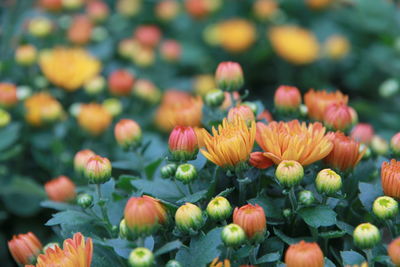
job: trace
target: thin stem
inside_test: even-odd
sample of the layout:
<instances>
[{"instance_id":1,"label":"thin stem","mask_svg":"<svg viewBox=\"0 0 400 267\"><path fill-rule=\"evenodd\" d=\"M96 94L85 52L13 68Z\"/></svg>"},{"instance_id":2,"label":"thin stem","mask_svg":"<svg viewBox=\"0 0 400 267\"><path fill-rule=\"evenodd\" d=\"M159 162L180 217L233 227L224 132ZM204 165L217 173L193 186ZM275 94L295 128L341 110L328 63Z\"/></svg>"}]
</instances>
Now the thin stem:
<instances>
[{"instance_id":1,"label":"thin stem","mask_svg":"<svg viewBox=\"0 0 400 267\"><path fill-rule=\"evenodd\" d=\"M327 204L328 196L324 194L322 197L322 202L321 203L322 205L326 205Z\"/></svg>"},{"instance_id":2,"label":"thin stem","mask_svg":"<svg viewBox=\"0 0 400 267\"><path fill-rule=\"evenodd\" d=\"M310 231L313 238L316 243L318 240L318 229L314 227L310 226L309 227Z\"/></svg>"},{"instance_id":3,"label":"thin stem","mask_svg":"<svg viewBox=\"0 0 400 267\"><path fill-rule=\"evenodd\" d=\"M293 215L294 214L296 210L296 198L295 194L294 187L292 187L289 192L289 198L291 205Z\"/></svg>"},{"instance_id":4,"label":"thin stem","mask_svg":"<svg viewBox=\"0 0 400 267\"><path fill-rule=\"evenodd\" d=\"M229 247L228 246L226 254L226 258L230 260L231 259L232 249L233 248Z\"/></svg>"},{"instance_id":5,"label":"thin stem","mask_svg":"<svg viewBox=\"0 0 400 267\"><path fill-rule=\"evenodd\" d=\"M373 258L372 251L371 249L367 249L363 251L365 252L367 258L368 266L370 267L374 267L374 263Z\"/></svg>"},{"instance_id":6,"label":"thin stem","mask_svg":"<svg viewBox=\"0 0 400 267\"><path fill-rule=\"evenodd\" d=\"M186 193L182 191L182 190L176 180L174 180L174 182L179 192L184 196L186 196Z\"/></svg>"},{"instance_id":7,"label":"thin stem","mask_svg":"<svg viewBox=\"0 0 400 267\"><path fill-rule=\"evenodd\" d=\"M193 190L191 184L192 183L188 183L188 186L189 192L192 196L193 194Z\"/></svg>"},{"instance_id":8,"label":"thin stem","mask_svg":"<svg viewBox=\"0 0 400 267\"><path fill-rule=\"evenodd\" d=\"M253 265L255 265L257 260L256 259L258 251L259 245L255 246L253 246L251 251L250 254L250 263Z\"/></svg>"},{"instance_id":9,"label":"thin stem","mask_svg":"<svg viewBox=\"0 0 400 267\"><path fill-rule=\"evenodd\" d=\"M110 228L111 230L112 225L108 217L106 208L105 207L103 202L102 195L101 191L100 184L96 184L96 189L98 197L98 201L101 211L103 219L106 223L108 228Z\"/></svg>"},{"instance_id":10,"label":"thin stem","mask_svg":"<svg viewBox=\"0 0 400 267\"><path fill-rule=\"evenodd\" d=\"M229 92L230 97L231 101L231 108L235 107L236 105L236 101L234 97L234 92L230 91L232 92Z\"/></svg>"},{"instance_id":11,"label":"thin stem","mask_svg":"<svg viewBox=\"0 0 400 267\"><path fill-rule=\"evenodd\" d=\"M239 180L238 179L239 187L239 203L242 204L245 202L246 192L246 183Z\"/></svg>"},{"instance_id":12,"label":"thin stem","mask_svg":"<svg viewBox=\"0 0 400 267\"><path fill-rule=\"evenodd\" d=\"M392 222L391 220L385 220L385 222L384 220L385 224L388 229L391 236L391 238L395 237L395 235Z\"/></svg>"}]
</instances>

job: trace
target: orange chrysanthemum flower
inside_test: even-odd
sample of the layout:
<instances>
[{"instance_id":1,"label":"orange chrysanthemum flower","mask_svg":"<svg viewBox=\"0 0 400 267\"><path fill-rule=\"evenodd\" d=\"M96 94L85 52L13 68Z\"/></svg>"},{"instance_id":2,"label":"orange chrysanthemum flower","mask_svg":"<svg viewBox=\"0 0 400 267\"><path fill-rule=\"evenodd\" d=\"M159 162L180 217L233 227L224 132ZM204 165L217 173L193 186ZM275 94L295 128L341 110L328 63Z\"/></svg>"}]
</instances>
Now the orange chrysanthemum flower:
<instances>
[{"instance_id":1,"label":"orange chrysanthemum flower","mask_svg":"<svg viewBox=\"0 0 400 267\"><path fill-rule=\"evenodd\" d=\"M210 267L231 267L230 261L227 259L225 259L222 263L222 261L220 262L218 257L216 258L214 258L214 259L209 266Z\"/></svg>"},{"instance_id":2,"label":"orange chrysanthemum flower","mask_svg":"<svg viewBox=\"0 0 400 267\"><path fill-rule=\"evenodd\" d=\"M317 243L309 243L302 241L298 242L300 243L290 245L286 253L285 258L285 262L288 267L324 267L324 257L323 253Z\"/></svg>"},{"instance_id":3,"label":"orange chrysanthemum flower","mask_svg":"<svg viewBox=\"0 0 400 267\"><path fill-rule=\"evenodd\" d=\"M359 162L362 158L367 149L360 151L360 144L352 138L347 136L341 132L337 132L329 134L329 138L333 144L333 149L329 154L324 160L324 162L333 167L342 171L345 171L354 168Z\"/></svg>"},{"instance_id":4,"label":"orange chrysanthemum flower","mask_svg":"<svg viewBox=\"0 0 400 267\"><path fill-rule=\"evenodd\" d=\"M218 130L213 127L211 136L204 128L201 133L202 137L206 149L202 149L201 153L209 160L221 167L231 169L235 169L243 167L247 163L254 144L256 132L256 128L255 121L251 122L250 127L247 127L246 122L237 116L232 122L228 122L226 118L223 120L222 125L219 125Z\"/></svg>"},{"instance_id":5,"label":"orange chrysanthemum flower","mask_svg":"<svg viewBox=\"0 0 400 267\"><path fill-rule=\"evenodd\" d=\"M201 126L202 115L202 111L203 103L200 97L193 97L189 94L185 92L175 91L172 90L167 92L164 96L163 100L156 114L155 122L158 127L162 130L166 132L170 131L176 126L190 126L195 127Z\"/></svg>"},{"instance_id":6,"label":"orange chrysanthemum flower","mask_svg":"<svg viewBox=\"0 0 400 267\"><path fill-rule=\"evenodd\" d=\"M324 90L320 91L316 91L311 88L304 96L304 102L308 109L308 114L311 119L322 121L324 118L325 113L328 106L335 103L338 104L348 104L348 96L343 94L339 91L332 92L328 92Z\"/></svg>"},{"instance_id":7,"label":"orange chrysanthemum flower","mask_svg":"<svg viewBox=\"0 0 400 267\"><path fill-rule=\"evenodd\" d=\"M84 50L79 48L64 48L60 47L52 50L44 52L39 59L39 64L46 78L56 85L68 91L75 91L86 82L98 74L101 68L101 63Z\"/></svg>"},{"instance_id":8,"label":"orange chrysanthemum flower","mask_svg":"<svg viewBox=\"0 0 400 267\"><path fill-rule=\"evenodd\" d=\"M99 104L95 103L88 104L83 104L80 109L77 119L80 126L86 131L92 135L97 136L103 133L110 125L112 121L112 117L108 110L103 106Z\"/></svg>"},{"instance_id":9,"label":"orange chrysanthemum flower","mask_svg":"<svg viewBox=\"0 0 400 267\"><path fill-rule=\"evenodd\" d=\"M391 260L395 266L400 266L400 237L399 237L395 239L388 245L387 250L388 254L391 259Z\"/></svg>"},{"instance_id":10,"label":"orange chrysanthemum flower","mask_svg":"<svg viewBox=\"0 0 400 267\"><path fill-rule=\"evenodd\" d=\"M56 178L47 182L46 183L44 187L49 199L56 202L67 202L73 200L76 196L76 187L75 185L68 177L64 176L60 176Z\"/></svg>"},{"instance_id":11,"label":"orange chrysanthemum flower","mask_svg":"<svg viewBox=\"0 0 400 267\"><path fill-rule=\"evenodd\" d=\"M257 123L257 128L256 141L265 152L264 155L272 160L275 164L279 164L282 160L294 160L305 166L322 159L328 155L332 149L332 144L328 137L325 134L326 130L321 123L312 123L307 126L305 122L301 123L297 120L287 122L272 122L267 125L261 122Z\"/></svg>"},{"instance_id":12,"label":"orange chrysanthemum flower","mask_svg":"<svg viewBox=\"0 0 400 267\"><path fill-rule=\"evenodd\" d=\"M64 241L62 250L58 245L53 248L48 248L44 254L38 256L36 265L29 265L25 267L49 267L53 266L62 267L90 267L91 265L93 250L93 246L92 239L88 238L85 243L84 236L80 233L75 233L72 239L68 239Z\"/></svg>"},{"instance_id":13,"label":"orange chrysanthemum flower","mask_svg":"<svg viewBox=\"0 0 400 267\"><path fill-rule=\"evenodd\" d=\"M33 95L26 99L24 104L26 111L25 118L28 123L34 126L41 126L47 123L51 123L55 121L60 119L63 113L62 105L51 95L45 92L41 92Z\"/></svg>"},{"instance_id":14,"label":"orange chrysanthemum flower","mask_svg":"<svg viewBox=\"0 0 400 267\"><path fill-rule=\"evenodd\" d=\"M258 205L247 204L241 207L240 208L236 207L233 214L233 222L241 227L245 232L248 239L254 241L258 241L263 238L266 230L267 225L266 216L264 211L262 207Z\"/></svg>"},{"instance_id":15,"label":"orange chrysanthemum flower","mask_svg":"<svg viewBox=\"0 0 400 267\"><path fill-rule=\"evenodd\" d=\"M41 253L42 245L38 238L31 232L26 233L28 234L21 234L13 236L12 240L8 241L8 246L11 254L14 259L17 263L22 265L27 264L31 264L29 263L35 262L37 256Z\"/></svg>"},{"instance_id":16,"label":"orange chrysanthemum flower","mask_svg":"<svg viewBox=\"0 0 400 267\"><path fill-rule=\"evenodd\" d=\"M393 159L389 162L383 162L381 169L381 181L383 190L385 195L399 199L400 197L400 161L395 161L397 160Z\"/></svg>"}]
</instances>

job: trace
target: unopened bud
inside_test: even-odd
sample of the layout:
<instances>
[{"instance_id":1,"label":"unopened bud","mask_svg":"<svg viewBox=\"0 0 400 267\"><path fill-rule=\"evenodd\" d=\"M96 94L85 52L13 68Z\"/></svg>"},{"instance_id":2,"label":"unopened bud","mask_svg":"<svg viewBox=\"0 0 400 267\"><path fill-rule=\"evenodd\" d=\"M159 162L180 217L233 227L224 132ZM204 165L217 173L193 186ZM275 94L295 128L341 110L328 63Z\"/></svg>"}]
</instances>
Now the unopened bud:
<instances>
[{"instance_id":1,"label":"unopened bud","mask_svg":"<svg viewBox=\"0 0 400 267\"><path fill-rule=\"evenodd\" d=\"M179 165L176 171L175 176L176 179L186 184L189 183L194 180L197 176L197 171L195 167L191 164L183 164Z\"/></svg>"}]
</instances>

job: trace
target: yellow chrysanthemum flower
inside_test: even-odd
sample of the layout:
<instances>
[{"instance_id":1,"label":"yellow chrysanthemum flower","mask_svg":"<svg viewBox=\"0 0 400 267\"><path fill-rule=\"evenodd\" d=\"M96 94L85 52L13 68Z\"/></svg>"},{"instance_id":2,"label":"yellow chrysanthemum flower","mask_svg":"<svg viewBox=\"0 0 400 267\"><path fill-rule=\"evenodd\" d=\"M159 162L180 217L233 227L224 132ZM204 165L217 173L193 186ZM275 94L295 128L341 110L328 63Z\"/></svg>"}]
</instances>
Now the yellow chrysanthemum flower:
<instances>
[{"instance_id":1,"label":"yellow chrysanthemum flower","mask_svg":"<svg viewBox=\"0 0 400 267\"><path fill-rule=\"evenodd\" d=\"M242 19L230 19L218 24L217 29L219 43L221 47L230 52L237 53L245 51L255 42L256 36L256 32L253 24L246 20Z\"/></svg>"},{"instance_id":2,"label":"yellow chrysanthemum flower","mask_svg":"<svg viewBox=\"0 0 400 267\"><path fill-rule=\"evenodd\" d=\"M255 121L251 122L250 127L248 127L245 121L238 117L236 117L231 123L225 118L220 126L218 126L218 130L213 127L212 132L213 135L209 134L204 128L201 133L202 137L202 142L204 142L205 148L201 150L201 153L209 160L219 166L233 170L240 168L248 161L251 152L254 144L256 132L256 128Z\"/></svg>"},{"instance_id":3,"label":"yellow chrysanthemum flower","mask_svg":"<svg viewBox=\"0 0 400 267\"><path fill-rule=\"evenodd\" d=\"M307 126L305 122L301 123L297 120L294 120L289 122L272 122L267 125L263 123L257 123L257 130L256 141L265 152L264 155L272 160L275 164L279 164L282 160L294 160L305 166L313 163L324 158L329 154L333 147L333 145L329 138L326 134L326 130L321 123L312 123Z\"/></svg>"},{"instance_id":4,"label":"yellow chrysanthemum flower","mask_svg":"<svg viewBox=\"0 0 400 267\"><path fill-rule=\"evenodd\" d=\"M294 64L308 64L314 62L318 57L320 47L318 42L316 38L313 33L306 29L296 26L286 25L284 26L277 26L270 29L268 33L268 36L271 42L273 48L278 55L288 61Z\"/></svg>"},{"instance_id":5,"label":"yellow chrysanthemum flower","mask_svg":"<svg viewBox=\"0 0 400 267\"><path fill-rule=\"evenodd\" d=\"M101 68L101 63L95 58L91 56L88 52L83 49L77 48L67 48L59 47L49 51L43 52L40 57L39 62L42 71L48 80L49 80L54 84L68 91L74 91L81 87L86 82L98 74Z\"/></svg>"},{"instance_id":6,"label":"yellow chrysanthemum flower","mask_svg":"<svg viewBox=\"0 0 400 267\"><path fill-rule=\"evenodd\" d=\"M38 256L36 265L25 265L28 267L48 267L52 266L63 267L90 267L91 265L93 250L93 244L91 238L88 238L85 243L85 237L80 233L76 233L72 239L65 240L63 245L63 249L57 246L53 248L48 248L44 254Z\"/></svg>"}]
</instances>

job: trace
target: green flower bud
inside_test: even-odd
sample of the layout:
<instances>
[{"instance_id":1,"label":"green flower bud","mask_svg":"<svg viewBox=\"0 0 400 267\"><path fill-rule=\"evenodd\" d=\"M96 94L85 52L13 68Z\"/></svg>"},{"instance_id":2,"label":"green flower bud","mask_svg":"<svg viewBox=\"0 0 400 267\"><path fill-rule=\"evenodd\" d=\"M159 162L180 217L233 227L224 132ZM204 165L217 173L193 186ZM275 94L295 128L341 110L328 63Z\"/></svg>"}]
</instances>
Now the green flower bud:
<instances>
[{"instance_id":1,"label":"green flower bud","mask_svg":"<svg viewBox=\"0 0 400 267\"><path fill-rule=\"evenodd\" d=\"M93 197L91 195L84 193L79 195L78 194L77 201L78 205L85 209L91 206L93 202Z\"/></svg>"},{"instance_id":2,"label":"green flower bud","mask_svg":"<svg viewBox=\"0 0 400 267\"><path fill-rule=\"evenodd\" d=\"M140 247L135 249L131 252L129 256L129 260L128 260L131 267L150 267L154 265L154 256L152 252L148 249L146 248Z\"/></svg>"},{"instance_id":3,"label":"green flower bud","mask_svg":"<svg viewBox=\"0 0 400 267\"><path fill-rule=\"evenodd\" d=\"M285 209L282 211L282 215L287 219L291 217L292 216L292 212L291 209Z\"/></svg>"},{"instance_id":4,"label":"green flower bud","mask_svg":"<svg viewBox=\"0 0 400 267\"><path fill-rule=\"evenodd\" d=\"M301 104L299 108L300 114L304 117L306 117L308 114L308 109L306 105L302 104Z\"/></svg>"},{"instance_id":5,"label":"green flower bud","mask_svg":"<svg viewBox=\"0 0 400 267\"><path fill-rule=\"evenodd\" d=\"M176 179L186 184L189 183L194 180L197 176L197 171L195 167L191 164L183 164L179 165L176 171L175 176Z\"/></svg>"},{"instance_id":6,"label":"green flower bud","mask_svg":"<svg viewBox=\"0 0 400 267\"><path fill-rule=\"evenodd\" d=\"M164 178L170 178L174 176L177 169L177 165L173 163L165 165L161 169L161 176Z\"/></svg>"},{"instance_id":7,"label":"green flower bud","mask_svg":"<svg viewBox=\"0 0 400 267\"><path fill-rule=\"evenodd\" d=\"M400 87L398 81L395 79L388 79L381 84L379 88L379 92L380 96L384 98L388 98L394 95L398 92Z\"/></svg>"},{"instance_id":8,"label":"green flower bud","mask_svg":"<svg viewBox=\"0 0 400 267\"><path fill-rule=\"evenodd\" d=\"M380 232L378 228L375 226L369 223L364 223L359 225L355 228L355 229L353 234L354 244L358 247L362 249L370 249L372 248L380 242L381 238Z\"/></svg>"},{"instance_id":9,"label":"green flower bud","mask_svg":"<svg viewBox=\"0 0 400 267\"><path fill-rule=\"evenodd\" d=\"M388 152L389 148L389 143L384 139L379 136L375 135L372 140L371 143L371 147L373 152L378 155L384 155Z\"/></svg>"},{"instance_id":10,"label":"green flower bud","mask_svg":"<svg viewBox=\"0 0 400 267\"><path fill-rule=\"evenodd\" d=\"M128 239L129 237L129 230L126 225L125 219L122 219L119 226L119 235L121 238Z\"/></svg>"},{"instance_id":11,"label":"green flower bud","mask_svg":"<svg viewBox=\"0 0 400 267\"><path fill-rule=\"evenodd\" d=\"M365 149L366 150L363 156L363 159L367 159L371 157L371 150L368 146L364 144L360 144L360 145L359 149L360 153Z\"/></svg>"},{"instance_id":12,"label":"green flower bud","mask_svg":"<svg viewBox=\"0 0 400 267\"><path fill-rule=\"evenodd\" d=\"M341 177L337 173L330 169L324 169L319 172L315 181L316 187L318 192L322 194L323 193L329 195L331 195L337 192L341 189L342 185L342 181Z\"/></svg>"},{"instance_id":13,"label":"green flower bud","mask_svg":"<svg viewBox=\"0 0 400 267\"><path fill-rule=\"evenodd\" d=\"M255 114L259 113L258 112L258 108L257 104L253 103L255 102L245 101L247 102L243 102L242 105L248 106L253 112Z\"/></svg>"},{"instance_id":14,"label":"green flower bud","mask_svg":"<svg viewBox=\"0 0 400 267\"><path fill-rule=\"evenodd\" d=\"M167 262L166 267L182 267L182 266L178 261L174 260L171 260Z\"/></svg>"},{"instance_id":15,"label":"green flower bud","mask_svg":"<svg viewBox=\"0 0 400 267\"><path fill-rule=\"evenodd\" d=\"M204 223L203 215L201 209L197 206L193 204L189 203L187 203L178 208L178 209L175 214L175 219L176 225L179 230L184 233L190 233L190 231L196 231L200 229L203 225Z\"/></svg>"},{"instance_id":16,"label":"green flower bud","mask_svg":"<svg viewBox=\"0 0 400 267\"><path fill-rule=\"evenodd\" d=\"M314 196L312 192L307 190L302 190L304 191L299 192L298 197L300 203L305 206L309 206L313 204L315 201L315 200Z\"/></svg>"},{"instance_id":17,"label":"green flower bud","mask_svg":"<svg viewBox=\"0 0 400 267\"><path fill-rule=\"evenodd\" d=\"M225 95L223 91L219 89L213 89L204 96L204 101L207 106L214 107L218 107L223 103L225 99Z\"/></svg>"},{"instance_id":18,"label":"green flower bud","mask_svg":"<svg viewBox=\"0 0 400 267\"><path fill-rule=\"evenodd\" d=\"M222 240L227 247L237 247L244 243L246 239L246 235L244 231L239 225L235 224L232 223L224 227L221 233Z\"/></svg>"},{"instance_id":19,"label":"green flower bud","mask_svg":"<svg viewBox=\"0 0 400 267\"><path fill-rule=\"evenodd\" d=\"M230 216L232 212L232 208L228 200L225 198L221 196L217 196L208 203L206 210L207 213L210 218L216 221L221 221L226 219Z\"/></svg>"},{"instance_id":20,"label":"green flower bud","mask_svg":"<svg viewBox=\"0 0 400 267\"><path fill-rule=\"evenodd\" d=\"M0 109L0 128L7 126L10 123L11 117L10 115L6 110Z\"/></svg>"},{"instance_id":21,"label":"green flower bud","mask_svg":"<svg viewBox=\"0 0 400 267\"><path fill-rule=\"evenodd\" d=\"M104 77L100 76L95 76L95 77L85 82L84 87L85 92L90 95L96 95L103 91L105 89L106 81Z\"/></svg>"},{"instance_id":22,"label":"green flower bud","mask_svg":"<svg viewBox=\"0 0 400 267\"><path fill-rule=\"evenodd\" d=\"M387 219L391 219L395 217L398 213L398 202L394 199L392 197L386 196L381 196L376 199L373 204L373 212L379 219L383 219L383 220Z\"/></svg>"},{"instance_id":23,"label":"green flower bud","mask_svg":"<svg viewBox=\"0 0 400 267\"><path fill-rule=\"evenodd\" d=\"M290 160L283 160L278 166L275 173L276 177L281 184L285 187L292 187L300 183L304 176L304 170L301 164L296 161Z\"/></svg>"},{"instance_id":24,"label":"green flower bud","mask_svg":"<svg viewBox=\"0 0 400 267\"><path fill-rule=\"evenodd\" d=\"M91 39L96 42L99 42L105 40L109 35L109 34L106 28L99 26L94 28L91 35Z\"/></svg>"}]
</instances>

